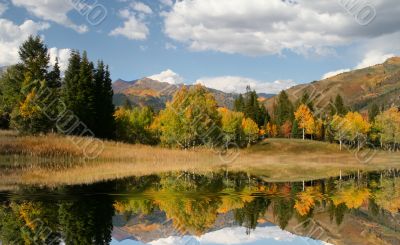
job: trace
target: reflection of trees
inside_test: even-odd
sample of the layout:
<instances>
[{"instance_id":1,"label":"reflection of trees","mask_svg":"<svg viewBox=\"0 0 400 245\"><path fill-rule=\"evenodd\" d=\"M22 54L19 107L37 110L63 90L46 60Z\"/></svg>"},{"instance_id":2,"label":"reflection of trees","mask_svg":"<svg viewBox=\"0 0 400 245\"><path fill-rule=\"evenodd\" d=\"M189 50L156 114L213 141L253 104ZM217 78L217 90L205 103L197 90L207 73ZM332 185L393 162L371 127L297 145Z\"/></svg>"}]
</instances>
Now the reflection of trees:
<instances>
[{"instance_id":1,"label":"reflection of trees","mask_svg":"<svg viewBox=\"0 0 400 245\"><path fill-rule=\"evenodd\" d=\"M247 228L247 234L249 234L251 229L255 229L258 224L258 218L263 217L267 209L270 204L270 200L268 198L262 197L258 197L249 203L245 203L243 208L234 210L234 216L236 221L239 225L244 226Z\"/></svg>"},{"instance_id":2,"label":"reflection of trees","mask_svg":"<svg viewBox=\"0 0 400 245\"><path fill-rule=\"evenodd\" d=\"M0 207L0 240L5 244L58 244L61 240L68 244L107 244L111 241L112 219L114 212L111 199L103 195L85 197L77 193L96 193L101 190L107 192L107 185L101 184L100 186L94 185L91 187L67 187L60 190L68 196L68 200L59 201L45 200L47 201L34 200L24 201L14 200L3 203ZM35 191L29 190L33 193Z\"/></svg>"},{"instance_id":3,"label":"reflection of trees","mask_svg":"<svg viewBox=\"0 0 400 245\"><path fill-rule=\"evenodd\" d=\"M392 179L383 179L380 184L378 189L374 195L376 204L386 210L393 214L400 212L400 178L396 178Z\"/></svg>"},{"instance_id":4,"label":"reflection of trees","mask_svg":"<svg viewBox=\"0 0 400 245\"><path fill-rule=\"evenodd\" d=\"M368 202L368 210L376 216L382 208L393 214L398 213L400 206L400 178L386 178L377 174L356 181L352 179L338 181L334 178L307 182L303 191L303 183L266 183L245 173L218 173L202 175L185 172L179 173L147 176L85 186L57 188L58 192L66 197L64 201L50 202L34 200L27 201L7 200L0 206L0 239L5 244L13 243L18 244L46 244L53 240L64 241L68 244L107 244L111 241L112 217L115 211L128 216L132 214L149 214L159 210L163 211L179 231L198 235L212 229L218 216L231 212L238 224L246 227L248 233L257 226L260 220L266 217L267 212L271 212L276 222L282 229L286 228L293 217L306 226L308 219L313 217L315 213L323 211L328 213L332 221L340 225L346 215L351 209L366 208ZM114 189L130 195L113 199L107 195L85 196L80 193L112 193ZM39 231L47 226L52 232L49 237ZM36 189L26 189L26 194L35 194Z\"/></svg>"},{"instance_id":5,"label":"reflection of trees","mask_svg":"<svg viewBox=\"0 0 400 245\"><path fill-rule=\"evenodd\" d=\"M361 186L353 182L348 182L350 183L345 183L345 185L337 191L336 191L331 198L335 206L337 206L341 204L345 204L349 209L356 209L360 207L365 203L367 202L370 195L370 190L366 187Z\"/></svg>"}]
</instances>

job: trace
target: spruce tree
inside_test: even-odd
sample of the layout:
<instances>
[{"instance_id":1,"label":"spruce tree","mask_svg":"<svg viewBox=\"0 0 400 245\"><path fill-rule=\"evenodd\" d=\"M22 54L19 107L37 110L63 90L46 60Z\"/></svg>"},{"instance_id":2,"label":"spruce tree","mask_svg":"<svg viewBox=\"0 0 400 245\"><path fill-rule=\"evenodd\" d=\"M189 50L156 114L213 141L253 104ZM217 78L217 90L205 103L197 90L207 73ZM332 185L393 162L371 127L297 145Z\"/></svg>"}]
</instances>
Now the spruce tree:
<instances>
[{"instance_id":1,"label":"spruce tree","mask_svg":"<svg viewBox=\"0 0 400 245\"><path fill-rule=\"evenodd\" d=\"M81 59L79 52L74 50L71 54L69 60L69 64L65 74L63 82L62 87L61 97L66 109L74 113L78 113L78 104L76 99L79 86L79 82L80 78L79 75Z\"/></svg>"},{"instance_id":2,"label":"spruce tree","mask_svg":"<svg viewBox=\"0 0 400 245\"><path fill-rule=\"evenodd\" d=\"M96 126L96 105L95 107L96 99L95 93L94 72L94 65L89 60L87 56L87 51L83 51L82 59L80 63L79 76L78 88L76 92L77 111L75 112L81 122L83 122L88 129L94 131Z\"/></svg>"},{"instance_id":3,"label":"spruce tree","mask_svg":"<svg viewBox=\"0 0 400 245\"><path fill-rule=\"evenodd\" d=\"M294 110L293 105L289 99L288 94L284 91L283 91L279 94L277 103L274 112L275 120L277 125L281 126L287 121L293 122L294 118Z\"/></svg>"},{"instance_id":4,"label":"spruce tree","mask_svg":"<svg viewBox=\"0 0 400 245\"><path fill-rule=\"evenodd\" d=\"M94 126L94 132L97 137L111 139L115 137L115 125L114 114L115 108L113 102L113 97L112 82L108 68L104 65L103 61L99 61L95 73L94 77L95 85L95 113L96 123Z\"/></svg>"},{"instance_id":5,"label":"spruce tree","mask_svg":"<svg viewBox=\"0 0 400 245\"><path fill-rule=\"evenodd\" d=\"M343 116L347 114L348 110L345 105L342 97L338 94L335 99L334 105L334 109L336 109L336 114L339 114L337 115Z\"/></svg>"},{"instance_id":6,"label":"spruce tree","mask_svg":"<svg viewBox=\"0 0 400 245\"><path fill-rule=\"evenodd\" d=\"M234 105L234 111L241 112L245 111L244 110L244 99L242 94L240 94L238 98L235 100Z\"/></svg>"},{"instance_id":7,"label":"spruce tree","mask_svg":"<svg viewBox=\"0 0 400 245\"><path fill-rule=\"evenodd\" d=\"M49 101L49 91L51 91L49 84L48 70L50 57L49 59L48 49L39 36L35 37L31 36L20 46L19 54L24 75L21 90L21 100L19 104L14 110L12 114L12 126L24 133L35 134L48 132L54 128L55 121L48 115L46 106Z\"/></svg>"},{"instance_id":8,"label":"spruce tree","mask_svg":"<svg viewBox=\"0 0 400 245\"><path fill-rule=\"evenodd\" d=\"M373 104L369 107L368 113L369 121L370 122L374 122L375 120L375 118L380 112L379 106L375 103Z\"/></svg>"}]
</instances>

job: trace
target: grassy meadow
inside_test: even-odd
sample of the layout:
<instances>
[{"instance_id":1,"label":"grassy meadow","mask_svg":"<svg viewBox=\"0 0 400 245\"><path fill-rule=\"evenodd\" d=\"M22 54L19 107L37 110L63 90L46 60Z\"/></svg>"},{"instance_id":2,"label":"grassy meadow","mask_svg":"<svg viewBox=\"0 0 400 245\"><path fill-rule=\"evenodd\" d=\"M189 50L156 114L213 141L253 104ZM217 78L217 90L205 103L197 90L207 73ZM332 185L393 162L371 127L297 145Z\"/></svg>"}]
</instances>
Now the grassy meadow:
<instances>
[{"instance_id":1,"label":"grassy meadow","mask_svg":"<svg viewBox=\"0 0 400 245\"><path fill-rule=\"evenodd\" d=\"M338 145L315 141L291 139L267 139L249 148L229 152L222 154L215 150L203 148L197 148L190 150L170 149L157 146L132 145L110 141L104 141L105 148L95 160L86 160L82 151L74 145L70 137L50 134L45 136L21 136L13 131L0 131L0 189L7 189L20 184L28 184L51 186L62 184L79 184L138 175L158 174L173 171L189 171L203 173L222 170L227 171L243 171L260 176L269 181L285 181L308 180L332 176L338 176L341 171L343 175L352 171L363 170L376 170L390 168L400 168L400 153L375 152L370 161L362 163L358 160L362 154L367 154L367 149L358 153L346 150L340 151ZM90 140L83 138L79 139L83 141Z\"/></svg>"}]
</instances>

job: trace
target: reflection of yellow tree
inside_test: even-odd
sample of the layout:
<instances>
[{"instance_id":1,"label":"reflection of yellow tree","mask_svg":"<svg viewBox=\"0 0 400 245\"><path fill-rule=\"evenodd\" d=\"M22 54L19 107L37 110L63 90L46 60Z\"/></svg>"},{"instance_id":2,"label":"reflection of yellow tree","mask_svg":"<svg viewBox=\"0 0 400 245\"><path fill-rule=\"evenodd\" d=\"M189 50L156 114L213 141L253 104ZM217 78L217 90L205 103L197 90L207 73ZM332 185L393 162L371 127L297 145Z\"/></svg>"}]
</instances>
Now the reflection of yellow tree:
<instances>
[{"instance_id":1,"label":"reflection of yellow tree","mask_svg":"<svg viewBox=\"0 0 400 245\"><path fill-rule=\"evenodd\" d=\"M297 197L295 201L295 205L294 207L301 216L306 216L315 205L316 201L320 201L322 199L322 195L317 187L307 187L305 191L297 194Z\"/></svg>"},{"instance_id":2,"label":"reflection of yellow tree","mask_svg":"<svg viewBox=\"0 0 400 245\"><path fill-rule=\"evenodd\" d=\"M221 203L218 198L203 196L194 198L186 196L182 194L172 193L163 193L156 201L160 208L162 210L166 213L167 217L173 220L175 228L183 233L188 232L188 231L198 235L201 234L212 226L215 222L217 215L217 211Z\"/></svg>"},{"instance_id":3,"label":"reflection of yellow tree","mask_svg":"<svg viewBox=\"0 0 400 245\"><path fill-rule=\"evenodd\" d=\"M332 196L332 200L335 206L337 206L343 203L350 209L354 208L355 209L361 207L363 203L365 203L368 199L370 195L370 190L365 187L360 187L358 186L353 183L353 184L345 186L344 188L340 190Z\"/></svg>"},{"instance_id":4,"label":"reflection of yellow tree","mask_svg":"<svg viewBox=\"0 0 400 245\"><path fill-rule=\"evenodd\" d=\"M395 178L397 179L387 179L383 180L381 185L381 189L377 191L374 195L375 199L375 201L379 206L393 214L395 214L399 212L400 208L400 178Z\"/></svg>"}]
</instances>

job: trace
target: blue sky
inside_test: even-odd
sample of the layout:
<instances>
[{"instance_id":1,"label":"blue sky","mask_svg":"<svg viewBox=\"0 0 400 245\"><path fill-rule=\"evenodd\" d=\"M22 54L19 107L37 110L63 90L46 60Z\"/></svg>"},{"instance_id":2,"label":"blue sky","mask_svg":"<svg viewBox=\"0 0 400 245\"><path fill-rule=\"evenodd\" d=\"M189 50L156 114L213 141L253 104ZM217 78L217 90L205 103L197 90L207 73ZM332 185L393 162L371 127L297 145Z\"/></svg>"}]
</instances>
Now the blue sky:
<instances>
[{"instance_id":1,"label":"blue sky","mask_svg":"<svg viewBox=\"0 0 400 245\"><path fill-rule=\"evenodd\" d=\"M352 9L342 4L343 0L323 0L318 2L309 0L245 0L182 0L177 2L170 0L0 0L0 66L9 65L18 61L17 48L29 34L38 34L43 36L51 51L52 57L59 56L65 68L70 49L87 50L91 60L102 59L110 65L113 79L121 78L127 80L131 80L147 76L172 83L190 83L199 82L211 87L227 91L242 92L248 83L261 92L273 93L298 83L305 83L320 79L326 74L330 75L379 63L391 56L399 54L400 20L397 16L400 11L400 7L396 0L377 0L363 3ZM87 18L96 10L106 10L106 18L99 25L91 25ZM85 5L89 10L82 14L78 13ZM362 20L362 13L367 14Z\"/></svg>"}]
</instances>

